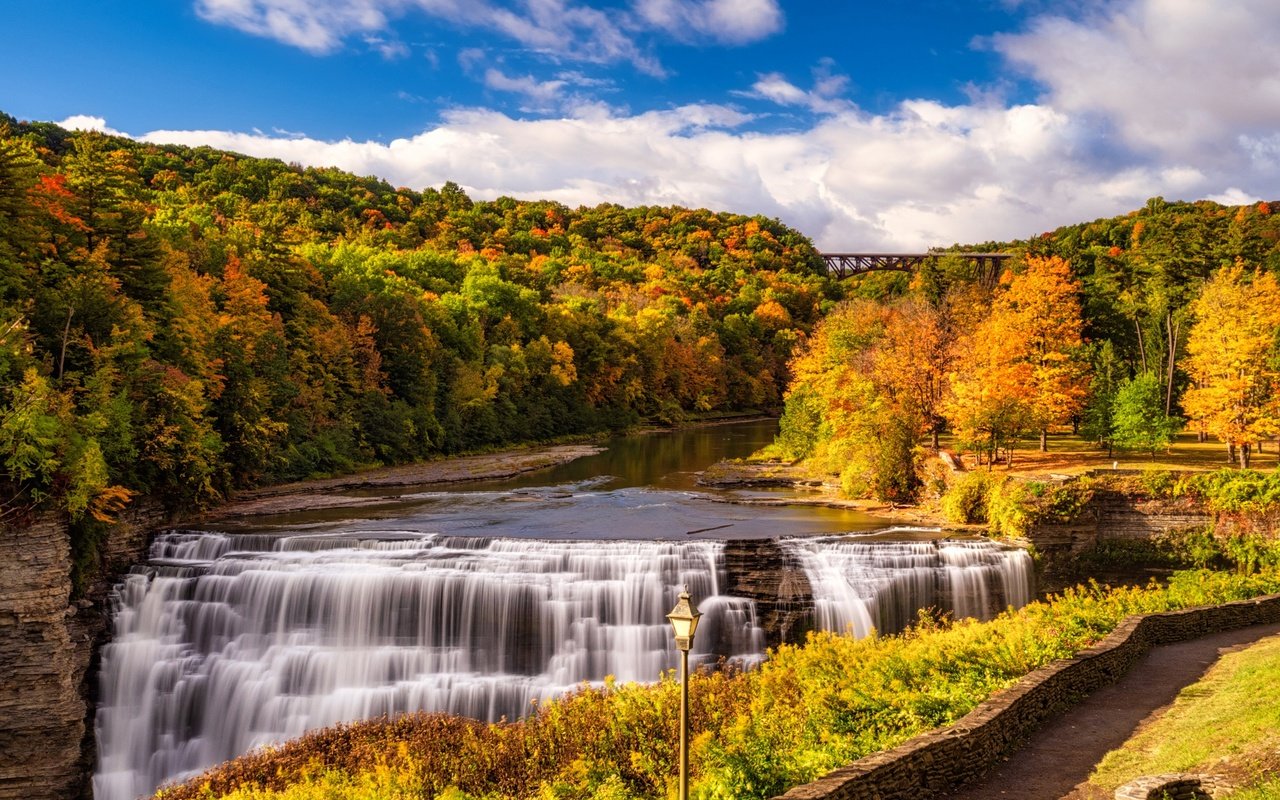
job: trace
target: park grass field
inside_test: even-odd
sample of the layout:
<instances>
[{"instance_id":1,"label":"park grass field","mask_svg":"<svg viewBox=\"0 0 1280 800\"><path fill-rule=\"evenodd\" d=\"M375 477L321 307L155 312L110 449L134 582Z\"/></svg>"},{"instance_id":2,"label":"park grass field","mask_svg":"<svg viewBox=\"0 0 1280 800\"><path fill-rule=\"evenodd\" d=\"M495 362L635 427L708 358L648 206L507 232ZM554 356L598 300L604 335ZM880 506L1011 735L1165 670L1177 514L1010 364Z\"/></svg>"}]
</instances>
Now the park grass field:
<instances>
[{"instance_id":1,"label":"park grass field","mask_svg":"<svg viewBox=\"0 0 1280 800\"><path fill-rule=\"evenodd\" d=\"M1195 433L1187 432L1180 433L1167 450L1154 453L1116 450L1109 457L1106 450L1065 429L1048 435L1048 452L1039 452L1038 441L1031 439L1021 442L1014 448L1012 468L996 463L995 470L1022 477L1041 477L1052 474L1074 475L1098 469L1139 470L1157 469L1170 470L1210 471L1236 465L1228 460L1226 446L1219 441L1197 442ZM1254 450L1250 468L1261 470L1275 469L1280 461L1277 454L1277 442L1265 442L1263 451ZM942 445L949 449L957 449L954 443L943 436ZM966 466L973 467L972 452L964 455Z\"/></svg>"}]
</instances>

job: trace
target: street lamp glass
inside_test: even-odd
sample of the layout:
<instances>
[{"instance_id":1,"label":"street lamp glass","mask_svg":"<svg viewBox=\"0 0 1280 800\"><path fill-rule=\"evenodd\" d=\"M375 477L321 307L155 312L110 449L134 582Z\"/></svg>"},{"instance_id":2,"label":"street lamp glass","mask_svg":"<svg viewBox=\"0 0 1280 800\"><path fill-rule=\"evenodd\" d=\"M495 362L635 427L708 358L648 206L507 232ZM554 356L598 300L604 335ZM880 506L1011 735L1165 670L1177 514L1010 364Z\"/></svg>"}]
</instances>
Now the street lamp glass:
<instances>
[{"instance_id":1,"label":"street lamp glass","mask_svg":"<svg viewBox=\"0 0 1280 800\"><path fill-rule=\"evenodd\" d=\"M688 649L695 634L701 614L691 605L688 591L680 593L678 603L667 616L672 626L678 645L681 649Z\"/></svg>"}]
</instances>

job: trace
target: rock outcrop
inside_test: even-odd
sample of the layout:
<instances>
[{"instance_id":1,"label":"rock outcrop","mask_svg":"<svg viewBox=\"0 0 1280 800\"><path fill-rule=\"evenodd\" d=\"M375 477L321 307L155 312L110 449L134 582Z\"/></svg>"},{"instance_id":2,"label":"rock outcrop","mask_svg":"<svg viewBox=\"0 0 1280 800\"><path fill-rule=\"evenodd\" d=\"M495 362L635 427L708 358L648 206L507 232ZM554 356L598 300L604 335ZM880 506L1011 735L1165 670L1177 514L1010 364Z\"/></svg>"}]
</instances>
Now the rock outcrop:
<instances>
[{"instance_id":1,"label":"rock outcrop","mask_svg":"<svg viewBox=\"0 0 1280 800\"><path fill-rule=\"evenodd\" d=\"M784 551L775 540L730 540L725 543L724 557L727 584L723 590L728 594L750 599L755 602L758 622L765 634L766 646L772 648L784 642L801 642L814 624L813 618L814 604L811 588L802 566Z\"/></svg>"},{"instance_id":2,"label":"rock outcrop","mask_svg":"<svg viewBox=\"0 0 1280 800\"><path fill-rule=\"evenodd\" d=\"M134 512L109 530L97 553L97 568L89 575L83 598L72 601L70 532L64 519L47 514L27 524L0 528L0 800L60 800L89 796L88 781L93 762L93 668L99 645L107 633L107 596L115 577L143 558L150 532L167 520L163 510L151 504Z\"/></svg>"}]
</instances>

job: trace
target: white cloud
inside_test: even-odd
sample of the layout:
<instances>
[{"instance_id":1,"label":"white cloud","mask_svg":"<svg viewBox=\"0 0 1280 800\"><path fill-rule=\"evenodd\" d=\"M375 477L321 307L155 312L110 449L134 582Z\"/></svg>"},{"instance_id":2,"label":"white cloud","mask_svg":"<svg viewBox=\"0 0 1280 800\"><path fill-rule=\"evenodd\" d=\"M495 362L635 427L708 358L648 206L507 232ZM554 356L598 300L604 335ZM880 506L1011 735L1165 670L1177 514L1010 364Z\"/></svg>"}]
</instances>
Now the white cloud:
<instances>
[{"instance_id":1,"label":"white cloud","mask_svg":"<svg viewBox=\"0 0 1280 800\"><path fill-rule=\"evenodd\" d=\"M536 108L550 107L556 101L560 99L561 90L567 83L563 80L538 81L531 76L510 77L497 68L489 68L484 73L484 85L492 90L516 93L523 96Z\"/></svg>"},{"instance_id":2,"label":"white cloud","mask_svg":"<svg viewBox=\"0 0 1280 800\"><path fill-rule=\"evenodd\" d=\"M1231 187L1219 194L1210 196L1206 199L1225 205L1243 205L1255 203L1265 198L1243 191L1237 187Z\"/></svg>"},{"instance_id":3,"label":"white cloud","mask_svg":"<svg viewBox=\"0 0 1280 800\"><path fill-rule=\"evenodd\" d=\"M828 249L910 248L1026 237L1056 226L1138 208L1151 196L1238 201L1276 195L1280 180L1280 71L1280 7L1271 0L1239 0L1229 7L1189 0L1087 0L1082 17L1036 16L1023 33L992 38L994 49L1041 82L1045 92L1037 101L1010 106L1000 91L975 91L959 105L915 98L873 115L847 101L848 79L820 61L808 89L777 73L762 74L744 96L818 113L803 129L771 133L752 128L757 118L727 105L709 103L631 114L572 96L592 79L564 69L553 80L505 73L498 63L483 72L485 53L463 54L464 63L493 90L518 93L550 119L519 119L484 108L453 112L417 136L384 143L214 131L154 131L141 139L213 146L310 165L332 165L420 189L454 179L480 199L503 195L556 199L571 205L605 202L702 206L780 217ZM482 12L527 46L552 48L567 39L590 57L643 59L622 22L605 20L570 0L521 0L521 14L498 17L495 5L448 0L351 0L341 5L343 24L376 36L380 18L413 7L473 20ZM257 20L267 6L297 15L296 30L307 30L307 14L338 13L335 0L199 0L228 19ZM631 13L652 27L703 24L730 4L684 0L634 0ZM767 9L740 30L771 31ZM104 119L83 116L63 123L105 129ZM744 1L740 9L773 7Z\"/></svg>"},{"instance_id":4,"label":"white cloud","mask_svg":"<svg viewBox=\"0 0 1280 800\"><path fill-rule=\"evenodd\" d=\"M1025 33L993 37L994 48L1046 86L1045 102L1066 113L1098 116L1114 126L1127 146L1139 151L1157 150L1166 156L1207 158L1213 146L1229 145L1240 134L1266 135L1280 127L1280 23L1280 5L1273 0L1234 0L1228 4L1191 0L1127 0L1092 9L1081 20L1052 15L1037 18Z\"/></svg>"},{"instance_id":5,"label":"white cloud","mask_svg":"<svg viewBox=\"0 0 1280 800\"><path fill-rule=\"evenodd\" d=\"M407 57L410 53L409 47L397 39L387 39L379 36L367 35L364 40L371 50L379 53L384 59L391 61Z\"/></svg>"},{"instance_id":6,"label":"white cloud","mask_svg":"<svg viewBox=\"0 0 1280 800\"><path fill-rule=\"evenodd\" d=\"M122 136L128 135L107 126L105 118L87 115L72 115L55 124L68 130L95 131L110 135Z\"/></svg>"},{"instance_id":7,"label":"white cloud","mask_svg":"<svg viewBox=\"0 0 1280 800\"><path fill-rule=\"evenodd\" d=\"M389 58L404 55L404 46L393 37L383 38L398 19L415 12L460 26L499 33L527 49L550 57L598 63L628 62L649 75L666 75L659 61L637 39L658 32L678 38L734 44L755 41L782 29L782 13L775 0L637 0L635 9L599 9L582 0L194 0L196 12L203 19L319 54L337 51L347 38L357 35L386 46L376 48Z\"/></svg>"},{"instance_id":8,"label":"white cloud","mask_svg":"<svg viewBox=\"0 0 1280 800\"><path fill-rule=\"evenodd\" d=\"M775 216L812 236L823 248L912 248L1028 236L1055 226L1141 207L1149 196L1195 197L1231 191L1251 196L1259 186L1275 186L1280 170L1242 177L1190 164L1130 165L1118 170L1093 164L1090 154L1092 132L1081 121L1048 106L949 106L929 101L909 101L883 116L846 111L827 115L806 131L767 134L746 128L753 118L727 106L705 104L624 116L601 105L582 106L565 118L522 120L482 108L451 113L441 124L414 137L388 143L320 140L213 131L156 131L140 138L150 141L201 144L311 165L335 165L359 174L377 174L397 185L421 188L455 180L481 199L503 195L556 199L571 205L605 202L702 206Z\"/></svg>"},{"instance_id":9,"label":"white cloud","mask_svg":"<svg viewBox=\"0 0 1280 800\"><path fill-rule=\"evenodd\" d=\"M678 39L704 41L708 38L714 41L727 44L743 44L760 40L781 31L784 25L783 13L776 0L635 0L634 7L639 17L653 27L667 32Z\"/></svg>"},{"instance_id":10,"label":"white cloud","mask_svg":"<svg viewBox=\"0 0 1280 800\"><path fill-rule=\"evenodd\" d=\"M839 96L847 90L849 77L832 72L833 64L829 59L824 59L814 70L814 82L812 90L804 90L789 81L780 73L775 72L759 75L749 91L734 91L734 95L765 100L784 106L797 106L806 108L814 113L827 114L854 110L855 106L848 100Z\"/></svg>"},{"instance_id":11,"label":"white cloud","mask_svg":"<svg viewBox=\"0 0 1280 800\"><path fill-rule=\"evenodd\" d=\"M316 53L326 53L337 49L345 36L352 33L380 31L386 27L387 21L382 5L401 6L400 0L387 4L374 0L342 0L338 2L313 2L309 0L196 0L195 7L198 15L211 22L228 25L254 35L270 38Z\"/></svg>"}]
</instances>

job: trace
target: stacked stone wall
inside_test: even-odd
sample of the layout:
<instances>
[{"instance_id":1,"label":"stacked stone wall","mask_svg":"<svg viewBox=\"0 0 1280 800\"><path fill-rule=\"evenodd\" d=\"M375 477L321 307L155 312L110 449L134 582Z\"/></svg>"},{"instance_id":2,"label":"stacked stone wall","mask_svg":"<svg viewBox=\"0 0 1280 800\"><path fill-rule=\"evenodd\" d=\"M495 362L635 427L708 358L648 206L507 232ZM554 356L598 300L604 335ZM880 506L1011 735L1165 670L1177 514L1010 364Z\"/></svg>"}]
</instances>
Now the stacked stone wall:
<instances>
[{"instance_id":1,"label":"stacked stone wall","mask_svg":"<svg viewBox=\"0 0 1280 800\"><path fill-rule=\"evenodd\" d=\"M953 725L918 736L891 750L863 758L814 782L793 789L780 797L790 800L916 800L940 796L979 777L1049 717L1069 707L1084 696L1115 681L1152 647L1195 638L1209 633L1260 624L1280 622L1280 594L1203 608L1130 617L1099 643L1070 659L1060 660L1029 674L1014 686L989 699Z\"/></svg>"},{"instance_id":2,"label":"stacked stone wall","mask_svg":"<svg viewBox=\"0 0 1280 800\"><path fill-rule=\"evenodd\" d=\"M1168 534L1215 523L1215 516L1184 501L1146 500L1111 491L1098 491L1089 504L1075 520L1063 523L1043 523L1034 525L1027 538L1041 556L1040 565L1042 584L1052 589L1093 575L1079 575L1077 556L1105 542L1154 540Z\"/></svg>"}]
</instances>

